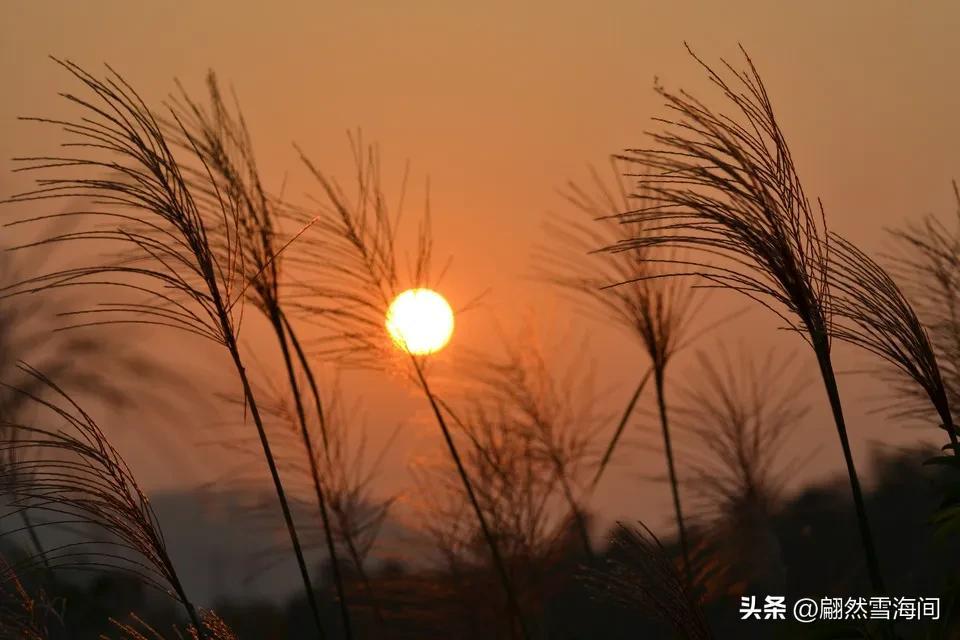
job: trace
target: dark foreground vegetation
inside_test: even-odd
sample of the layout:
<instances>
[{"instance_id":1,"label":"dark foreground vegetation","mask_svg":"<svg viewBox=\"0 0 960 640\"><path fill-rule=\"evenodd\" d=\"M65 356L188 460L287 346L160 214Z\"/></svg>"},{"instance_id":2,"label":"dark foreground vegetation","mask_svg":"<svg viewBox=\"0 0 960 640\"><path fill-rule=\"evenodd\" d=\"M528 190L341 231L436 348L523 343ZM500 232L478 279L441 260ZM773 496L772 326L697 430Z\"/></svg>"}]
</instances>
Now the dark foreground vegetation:
<instances>
[{"instance_id":1,"label":"dark foreground vegetation","mask_svg":"<svg viewBox=\"0 0 960 640\"><path fill-rule=\"evenodd\" d=\"M112 69L96 76L69 62L59 62L71 80L73 119L32 122L61 132L64 146L19 159L20 169L37 177L35 190L9 196L5 206L7 262L0 320L0 494L3 498L0 637L19 638L753 638L957 638L958 441L952 415L960 390L960 321L955 309L960 260L960 234L931 218L894 234L899 253L882 264L827 228L826 208L806 195L759 75L746 54L739 66L701 64L725 106L716 112L689 94L658 87L667 108L646 146L613 156L614 179L568 186L569 215L551 219L536 254L542 282L573 296L642 347L634 393L624 408L597 399L583 358L562 372L528 326L497 353L475 356L466 364L458 392L438 392L434 356L417 356L389 343L382 324L391 299L408 288L434 286L445 270L433 268L428 206L413 234L401 234L403 196L385 193L377 148L350 137L356 172L347 186L335 181L299 146L297 152L316 184L316 199L305 206L285 200L262 185L246 123L209 76L209 99L199 103L181 90L164 105L149 105ZM163 522L97 419L129 402L116 382L133 377L162 389L185 382L145 354L126 354L117 325L133 325L217 352L236 393L220 399L228 422L216 438L238 465L228 482L203 488L210 503L240 494L249 498L231 506L298 571L298 595L289 601L197 602L163 534ZM375 483L383 441L374 442L354 407L324 372L329 367L380 368L402 378L421 396L443 444L443 459L416 464L415 529L422 552L400 559L377 552L398 500ZM591 534L591 503L611 462L631 464L623 437L650 396L677 533L661 543L642 522L623 522L599 539ZM922 425L931 449L876 450L875 486L865 487L852 449L834 360L839 342L859 348L874 361L872 376L895 419ZM739 620L741 595L941 597L940 619L928 622L853 621L807 625ZM696 326L708 288L737 292L776 315L802 348L785 356L710 346L709 328ZM799 460L790 440L808 410L798 390L822 387L844 468L836 483L789 493L786 487ZM276 362L251 353L240 328L259 321L276 349ZM673 357L698 344L697 377L681 382L673 374ZM804 358L817 376L796 376Z\"/></svg>"}]
</instances>

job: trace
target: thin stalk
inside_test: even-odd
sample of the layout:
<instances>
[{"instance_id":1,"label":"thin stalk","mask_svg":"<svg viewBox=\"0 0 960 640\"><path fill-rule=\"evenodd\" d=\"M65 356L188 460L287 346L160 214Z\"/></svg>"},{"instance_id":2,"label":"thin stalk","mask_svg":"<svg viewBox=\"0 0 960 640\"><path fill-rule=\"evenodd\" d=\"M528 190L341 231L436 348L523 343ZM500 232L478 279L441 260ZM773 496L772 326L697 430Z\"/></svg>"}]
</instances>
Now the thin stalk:
<instances>
[{"instance_id":1,"label":"thin stalk","mask_svg":"<svg viewBox=\"0 0 960 640\"><path fill-rule=\"evenodd\" d=\"M630 400L614 432L614 434L600 462L596 473L591 483L591 491L595 488L607 466L632 413L638 400L650 377L652 372L652 368L645 373Z\"/></svg>"},{"instance_id":2,"label":"thin stalk","mask_svg":"<svg viewBox=\"0 0 960 640\"><path fill-rule=\"evenodd\" d=\"M664 367L655 365L654 372L657 401L667 462L669 478L683 560L685 578L688 587L692 587L693 583L687 536L682 512L681 503L670 434L664 390L665 382Z\"/></svg>"},{"instance_id":3,"label":"thin stalk","mask_svg":"<svg viewBox=\"0 0 960 640\"><path fill-rule=\"evenodd\" d=\"M324 448L324 452L328 463L330 462L329 453L329 441L327 433L325 413L318 385L308 359L295 333L289 320L281 308L279 312L282 321L290 341L293 346L296 353L302 369L306 375L318 416Z\"/></svg>"},{"instance_id":4,"label":"thin stalk","mask_svg":"<svg viewBox=\"0 0 960 640\"><path fill-rule=\"evenodd\" d=\"M288 334L285 330L279 311L274 308L270 310L270 319L280 345L296 409L303 442L309 462L309 466L314 487L317 498L335 585L338 595L345 636L348 640L353 638L352 627L339 560L336 552L325 495L321 483L312 441L309 433L299 387L287 339Z\"/></svg>"},{"instance_id":5,"label":"thin stalk","mask_svg":"<svg viewBox=\"0 0 960 640\"><path fill-rule=\"evenodd\" d=\"M878 558L866 511L861 488L852 455L844 419L840 397L828 347L819 343L815 343L818 362L833 414L847 469L862 542L866 558L872 589L878 594L886 593L880 570Z\"/></svg>"},{"instance_id":6,"label":"thin stalk","mask_svg":"<svg viewBox=\"0 0 960 640\"><path fill-rule=\"evenodd\" d=\"M530 640L531 636L528 630L514 590L498 547L481 508L446 422L424 375L420 364L414 355L410 354L411 359L420 384L428 400L443 435L450 454L454 461L466 492L480 524L483 535L490 549L494 564L503 584L511 611L518 623L524 640Z\"/></svg>"},{"instance_id":7,"label":"thin stalk","mask_svg":"<svg viewBox=\"0 0 960 640\"><path fill-rule=\"evenodd\" d=\"M280 309L280 318L286 330L287 336L294 349L301 367L305 374L310 388L321 429L321 434L324 444L324 452L328 465L330 464L329 449L326 426L326 421L322 399L316 379L305 353L286 315ZM384 620L381 608L373 590L372 584L363 564L353 538L343 525L344 535L352 561L371 600L371 604L378 621L382 624Z\"/></svg>"},{"instance_id":8,"label":"thin stalk","mask_svg":"<svg viewBox=\"0 0 960 640\"><path fill-rule=\"evenodd\" d=\"M232 331L226 331L227 347L232 357L243 387L244 396L254 421L278 498L302 579L306 595L317 630L319 638L325 639L326 635L323 630L320 614L301 545L296 530L289 505L271 449L261 416Z\"/></svg>"}]
</instances>

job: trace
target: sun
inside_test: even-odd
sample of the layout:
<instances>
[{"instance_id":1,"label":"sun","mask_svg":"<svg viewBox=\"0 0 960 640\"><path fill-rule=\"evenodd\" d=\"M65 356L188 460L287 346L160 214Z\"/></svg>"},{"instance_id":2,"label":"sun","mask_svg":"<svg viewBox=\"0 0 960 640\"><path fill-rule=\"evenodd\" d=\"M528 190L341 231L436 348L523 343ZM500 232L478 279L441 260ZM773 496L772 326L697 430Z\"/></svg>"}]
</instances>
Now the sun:
<instances>
[{"instance_id":1,"label":"sun","mask_svg":"<svg viewBox=\"0 0 960 640\"><path fill-rule=\"evenodd\" d=\"M424 288L408 289L397 296L390 305L386 315L385 327L393 342L401 349L415 355L425 355L437 352L449 343L454 327L454 315L450 306L443 296L433 290Z\"/></svg>"}]
</instances>

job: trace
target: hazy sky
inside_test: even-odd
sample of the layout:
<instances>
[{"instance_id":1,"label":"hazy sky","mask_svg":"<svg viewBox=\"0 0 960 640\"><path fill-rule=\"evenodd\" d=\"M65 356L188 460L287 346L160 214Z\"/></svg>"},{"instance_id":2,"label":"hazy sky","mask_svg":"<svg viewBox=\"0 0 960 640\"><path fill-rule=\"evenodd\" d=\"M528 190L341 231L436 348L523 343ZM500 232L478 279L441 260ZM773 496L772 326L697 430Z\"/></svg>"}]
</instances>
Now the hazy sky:
<instances>
[{"instance_id":1,"label":"hazy sky","mask_svg":"<svg viewBox=\"0 0 960 640\"><path fill-rule=\"evenodd\" d=\"M663 113L652 87L655 75L668 87L683 87L713 103L715 93L682 46L685 40L710 62L722 56L738 61L737 42L747 47L766 82L809 195L822 197L832 228L875 250L883 247L883 228L926 212L952 212L951 178L960 176L960 38L960 5L954 2L559 2L339 2L265 3L0 2L0 195L26 188L25 178L9 174L11 156L47 151L56 139L15 117L62 112L56 93L76 86L47 56L64 56L91 68L108 61L151 102L165 97L177 77L199 95L205 70L212 68L236 90L252 132L267 184L296 196L314 188L298 165L290 142L297 141L321 165L341 175L349 168L345 130L359 127L383 149L386 171L398 174L410 158L414 185L430 178L437 252L455 258L444 292L456 306L490 287L481 310L460 317L453 347L485 348L493 342L495 323L511 326L527 311L558 336L590 334L600 381L620 403L646 364L640 351L623 336L580 321L567 330L576 313L531 279L531 250L541 239L541 225L547 214L565 206L554 190L569 179L583 178L586 163L604 163L607 153L642 144L652 116ZM397 420L412 423L412 435L385 466L388 477L402 483L408 458L434 443L421 403L394 380L382 379L363 394L386 433ZM666 487L643 483L632 475L662 473L661 456L641 452L611 477L598 501L607 516L660 519L668 503ZM900 443L917 435L868 415L869 380L845 380L856 456L865 461L868 438ZM815 409L797 440L808 450L824 445L809 473L840 472L842 461L819 385L809 395ZM730 340L743 333L751 346L794 345L800 367L813 364L797 339L775 336L775 323L758 310L719 334ZM169 474L157 457L130 451L152 485L169 484ZM717 317L743 301L720 295L707 312ZM677 384L696 373L689 354L675 368ZM707 335L699 346L709 349L717 337ZM137 448L136 438L120 438L125 446Z\"/></svg>"}]
</instances>

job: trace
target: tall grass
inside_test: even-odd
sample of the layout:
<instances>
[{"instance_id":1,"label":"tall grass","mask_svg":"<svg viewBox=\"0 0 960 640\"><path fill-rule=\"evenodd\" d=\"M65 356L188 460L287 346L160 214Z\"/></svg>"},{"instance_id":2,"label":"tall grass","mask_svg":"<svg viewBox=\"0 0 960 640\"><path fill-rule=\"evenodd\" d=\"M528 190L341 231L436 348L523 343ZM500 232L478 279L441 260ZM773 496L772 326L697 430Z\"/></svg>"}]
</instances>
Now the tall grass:
<instances>
[{"instance_id":1,"label":"tall grass","mask_svg":"<svg viewBox=\"0 0 960 640\"><path fill-rule=\"evenodd\" d=\"M925 329L934 352L949 404L955 406L960 400L960 296L960 228L951 229L933 215L924 217L922 221L891 232L897 246L894 273ZM954 181L953 188L957 208L955 216L960 220L960 190ZM929 406L929 395L922 387L914 386L921 394L922 410Z\"/></svg>"},{"instance_id":2,"label":"tall grass","mask_svg":"<svg viewBox=\"0 0 960 640\"><path fill-rule=\"evenodd\" d=\"M593 315L600 315L604 322L613 321L626 330L641 346L650 360L650 371L642 375L604 454L594 479L595 486L610 460L638 400L652 373L672 499L685 573L691 578L689 545L681 501L680 486L666 398L668 364L689 337L690 323L697 315L701 302L692 289L679 281L659 278L664 269L651 258L649 249L639 244L612 254L595 254L596 249L654 232L644 221L632 220L623 223L615 216L631 210L631 203L614 159L615 188L611 189L596 172L592 171L593 187L588 189L571 182L563 194L581 216L552 219L548 222L547 233L552 242L539 253L538 258L546 280L588 302ZM618 283L622 285L611 289L609 285Z\"/></svg>"},{"instance_id":3,"label":"tall grass","mask_svg":"<svg viewBox=\"0 0 960 640\"><path fill-rule=\"evenodd\" d=\"M116 292L118 297L74 312L75 326L133 323L176 328L225 347L237 373L271 475L319 635L323 633L310 579L287 499L241 354L238 339L248 272L244 267L248 252L243 226L243 204L235 194L221 192L211 175L209 191L215 194L219 227L214 245L201 202L159 119L127 82L112 70L101 80L71 62L59 62L88 91L88 96L63 95L81 114L72 120L29 119L61 130L69 136L62 155L19 157L20 170L43 174L36 189L11 197L11 203L63 201L89 203L90 209L72 204L67 211L20 220L15 223L74 220L83 225L79 230L51 235L20 248L71 245L90 262L84 266L57 269L27 279L5 291L7 296L68 287L89 287ZM193 161L204 167L204 160L188 130L181 125L181 133L194 149ZM98 253L105 245L117 248L113 258Z\"/></svg>"},{"instance_id":4,"label":"tall grass","mask_svg":"<svg viewBox=\"0 0 960 640\"><path fill-rule=\"evenodd\" d=\"M837 337L865 349L891 365L924 393L940 420L940 427L945 430L957 454L958 439L951 411L949 393L933 343L914 309L891 275L870 257L850 242L833 233L830 260L830 279L834 294L829 302L836 317L840 319L834 330ZM909 409L898 409L898 415L909 413Z\"/></svg>"},{"instance_id":5,"label":"tall grass","mask_svg":"<svg viewBox=\"0 0 960 640\"><path fill-rule=\"evenodd\" d=\"M307 373L326 454L328 443L323 406L310 363L301 350L294 328L287 319L281 299L282 251L286 247L281 236L283 232L276 209L282 205L269 197L262 184L256 162L251 137L241 113L232 114L224 101L215 76L211 72L207 79L211 107L207 110L182 91L180 108L176 112L176 119L189 134L181 143L187 149L195 149L214 178L214 184L202 181L207 175L199 174L193 183L214 203L221 192L237 204L237 231L242 237L244 279L249 284L244 290L247 300L267 318L280 348L295 409L304 454L308 462L313 492L316 497L339 602L345 636L349 639L353 637L350 615L326 497L321 479L320 460L307 422L304 394L297 373L297 364ZM218 226L216 216L210 216L209 223L214 230L229 233L231 229ZM223 241L224 249L230 244Z\"/></svg>"},{"instance_id":6,"label":"tall grass","mask_svg":"<svg viewBox=\"0 0 960 640\"><path fill-rule=\"evenodd\" d=\"M116 382L134 371L141 382L136 391L142 394L146 385L170 380L168 372L132 352L112 336L92 336L74 332L57 332L55 316L64 306L64 300L37 297L30 299L0 299L0 380L31 393L36 393L45 386L42 381L23 372L18 363L29 362L48 376L78 392L96 396L100 402L115 408L124 408L130 403L127 394L131 389L122 389ZM32 404L26 394L0 390L0 418L9 422L25 420ZM38 265L16 261L11 253L2 253L0 259L0 287L16 285L26 270ZM35 550L42 554L43 544L33 525L30 510L20 510L19 515ZM29 457L30 452L23 448L5 450L0 456L0 468L8 467L17 461L11 456ZM0 428L0 441L14 441L20 434L14 430ZM88 370L82 363L97 361L101 366ZM9 487L0 486L0 495L4 495Z\"/></svg>"},{"instance_id":7,"label":"tall grass","mask_svg":"<svg viewBox=\"0 0 960 640\"><path fill-rule=\"evenodd\" d=\"M167 550L165 541L152 507L126 463L93 419L55 383L27 365L22 365L24 371L39 381L54 398L46 399L27 390L3 385L10 391L20 394L44 413L29 424L10 422L3 424L20 436L0 444L7 453L30 448L35 457L11 456L15 462L3 468L1 480L12 487L14 513L28 509L50 516L37 526L86 525L94 527L108 536L107 540L71 542L48 548L10 567L16 573L44 561L49 568L85 571L105 568L132 575L147 585L174 596L184 608L195 627L202 630L200 616L185 591Z\"/></svg>"},{"instance_id":8,"label":"tall grass","mask_svg":"<svg viewBox=\"0 0 960 640\"><path fill-rule=\"evenodd\" d=\"M315 322L325 333L315 347L315 355L336 358L343 362L378 368L392 365L409 376L428 402L482 530L504 590L516 631L528 639L529 633L500 551L476 495L438 397L429 383L428 368L432 356L418 356L408 352L391 357L383 320L393 298L407 288L431 286L432 239L429 226L429 200L419 230L416 250L409 258L409 274L401 273L397 245L397 224L403 208L406 179L395 212L388 203L381 182L379 156L376 148L366 148L359 139L351 138L355 162L356 192L353 198L301 153L304 162L323 190L320 216L293 213L294 220L317 220L305 237L308 242L298 247L296 258L305 278L292 294L306 316L305 320Z\"/></svg>"},{"instance_id":9,"label":"tall grass","mask_svg":"<svg viewBox=\"0 0 960 640\"><path fill-rule=\"evenodd\" d=\"M664 130L650 134L654 147L628 150L622 157L639 168L635 175L644 199L639 208L618 217L625 223L641 223L654 232L609 246L611 252L664 249L690 251L691 257L660 256L654 259L667 266L671 275L698 277L708 286L736 290L774 312L788 327L798 332L813 350L831 408L851 488L866 565L874 592L884 592L878 557L849 440L831 350L834 328L828 276L830 244L822 208L816 210L806 197L783 134L774 115L773 107L757 70L744 51L747 71L738 71L724 61L724 76L693 55L736 113L739 120L712 110L684 91L677 93L657 87L672 116L659 120ZM657 278L641 272L635 279Z\"/></svg>"},{"instance_id":10,"label":"tall grass","mask_svg":"<svg viewBox=\"0 0 960 640\"><path fill-rule=\"evenodd\" d=\"M373 488L384 460L400 430L399 426L379 447L373 448L360 401L348 402L338 382L328 385L329 391L323 400L327 441L325 452L313 450L312 455L322 458L315 464L320 470L320 480L329 506L331 533L338 548L344 549L378 623L384 622L381 608L367 569L367 561L379 537L382 528L399 494L395 492L381 498ZM291 389L267 379L255 387L279 464L284 469L286 484L294 496L313 492L312 467L306 460L309 454L304 448L299 419ZM258 454L253 443L244 438L215 441L215 445L224 447L237 461L229 472L230 484L226 491L235 491L238 487L255 495L259 492L263 479L258 469L250 467ZM260 521L267 538L273 539L276 527L271 504L258 501L245 509ZM326 530L322 527L300 526L305 547L327 547ZM308 411L307 419L311 439L319 439L319 420L315 413ZM294 513L313 513L314 506L293 497ZM267 549L271 557L277 550Z\"/></svg>"}]
</instances>

